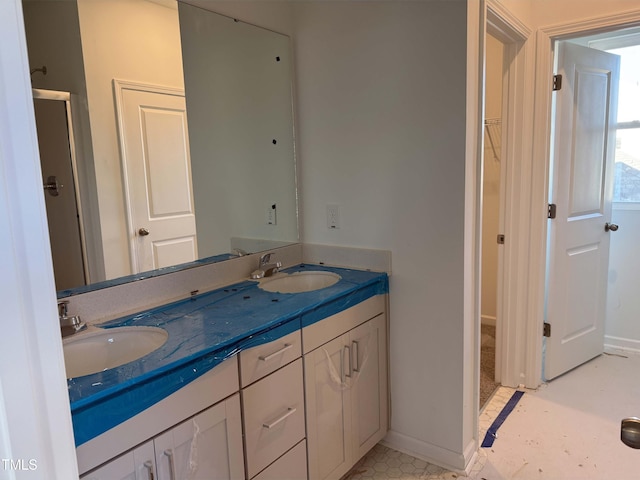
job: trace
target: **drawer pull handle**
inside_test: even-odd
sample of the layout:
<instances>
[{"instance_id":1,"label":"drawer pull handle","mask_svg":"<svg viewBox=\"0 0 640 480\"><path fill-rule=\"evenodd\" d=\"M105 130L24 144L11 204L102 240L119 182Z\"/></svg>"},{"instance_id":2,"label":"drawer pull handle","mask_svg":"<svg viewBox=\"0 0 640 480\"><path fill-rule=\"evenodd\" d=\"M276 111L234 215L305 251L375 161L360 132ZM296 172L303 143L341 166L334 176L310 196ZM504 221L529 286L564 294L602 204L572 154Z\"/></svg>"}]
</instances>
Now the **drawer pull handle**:
<instances>
[{"instance_id":1,"label":"drawer pull handle","mask_svg":"<svg viewBox=\"0 0 640 480\"><path fill-rule=\"evenodd\" d=\"M150 480L154 480L153 467L153 465L151 461L147 461L143 464L146 469L147 469L148 473L148 479Z\"/></svg>"},{"instance_id":2,"label":"drawer pull handle","mask_svg":"<svg viewBox=\"0 0 640 480\"><path fill-rule=\"evenodd\" d=\"M295 407L288 407L287 412L271 423L270 424L264 423L263 426L264 428L269 429L273 428L277 425L283 421L288 417L294 414L297 410Z\"/></svg>"},{"instance_id":3,"label":"drawer pull handle","mask_svg":"<svg viewBox=\"0 0 640 480\"><path fill-rule=\"evenodd\" d=\"M266 362L267 362L279 355L283 354L286 351L292 348L294 346L291 344L285 344L284 347L266 356L258 356L259 360Z\"/></svg>"},{"instance_id":4,"label":"drawer pull handle","mask_svg":"<svg viewBox=\"0 0 640 480\"><path fill-rule=\"evenodd\" d=\"M168 461L170 474L170 478L171 480L175 480L175 474L174 457L174 453L172 449L168 449L164 451L164 455L168 456Z\"/></svg>"}]
</instances>

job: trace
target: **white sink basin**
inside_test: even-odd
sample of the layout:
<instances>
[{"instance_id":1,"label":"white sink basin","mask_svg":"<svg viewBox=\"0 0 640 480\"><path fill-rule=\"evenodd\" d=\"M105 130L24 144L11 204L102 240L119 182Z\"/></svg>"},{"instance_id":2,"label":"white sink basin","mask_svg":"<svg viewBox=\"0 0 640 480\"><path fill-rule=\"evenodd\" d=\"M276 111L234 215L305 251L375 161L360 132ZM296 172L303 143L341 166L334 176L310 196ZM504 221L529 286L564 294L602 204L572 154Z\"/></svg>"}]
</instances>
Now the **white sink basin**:
<instances>
[{"instance_id":1,"label":"white sink basin","mask_svg":"<svg viewBox=\"0 0 640 480\"><path fill-rule=\"evenodd\" d=\"M63 340L63 347L67 378L72 378L92 374L122 365L147 355L163 345L168 337L167 332L161 328L151 327L117 327L119 328L104 329L100 328L76 334Z\"/></svg>"},{"instance_id":2,"label":"white sink basin","mask_svg":"<svg viewBox=\"0 0 640 480\"><path fill-rule=\"evenodd\" d=\"M339 281L341 277L335 273L322 271L306 271L304 272L297 272L290 274L277 274L276 276L262 280L259 284L259 288L266 291L280 293L296 293L313 291L328 287Z\"/></svg>"}]
</instances>

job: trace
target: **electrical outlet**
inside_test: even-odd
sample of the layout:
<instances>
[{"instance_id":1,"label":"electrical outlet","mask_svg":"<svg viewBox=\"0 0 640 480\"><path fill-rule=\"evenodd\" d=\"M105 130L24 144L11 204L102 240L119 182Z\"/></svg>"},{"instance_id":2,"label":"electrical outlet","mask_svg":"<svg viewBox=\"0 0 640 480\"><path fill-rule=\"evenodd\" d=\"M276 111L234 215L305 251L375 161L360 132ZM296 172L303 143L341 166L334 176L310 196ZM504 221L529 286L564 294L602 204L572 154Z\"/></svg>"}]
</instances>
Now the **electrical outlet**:
<instances>
[{"instance_id":1,"label":"electrical outlet","mask_svg":"<svg viewBox=\"0 0 640 480\"><path fill-rule=\"evenodd\" d=\"M327 205L327 225L329 229L340 229L339 216L339 205Z\"/></svg>"},{"instance_id":2,"label":"electrical outlet","mask_svg":"<svg viewBox=\"0 0 640 480\"><path fill-rule=\"evenodd\" d=\"M277 223L277 207L275 203L268 205L266 212L266 223L269 225L276 225Z\"/></svg>"}]
</instances>

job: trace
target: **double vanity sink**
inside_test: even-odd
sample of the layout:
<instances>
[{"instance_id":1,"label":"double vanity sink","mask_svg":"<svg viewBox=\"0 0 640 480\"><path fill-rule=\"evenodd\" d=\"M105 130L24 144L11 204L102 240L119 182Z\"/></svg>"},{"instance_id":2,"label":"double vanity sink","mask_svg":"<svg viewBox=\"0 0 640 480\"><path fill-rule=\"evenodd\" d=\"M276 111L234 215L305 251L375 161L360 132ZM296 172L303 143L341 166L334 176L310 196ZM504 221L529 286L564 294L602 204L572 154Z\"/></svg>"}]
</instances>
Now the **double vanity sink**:
<instances>
[{"instance_id":1,"label":"double vanity sink","mask_svg":"<svg viewBox=\"0 0 640 480\"><path fill-rule=\"evenodd\" d=\"M166 330L158 327L142 326L124 326L106 329L93 327L87 331L65 339L63 343L63 347L67 378L74 378L102 372L131 362L147 355L161 347L165 344L169 336ZM341 277L336 273L325 271L298 271L290 274L286 273L278 273L259 282L258 288L267 292L287 294L309 292L330 287L339 281Z\"/></svg>"},{"instance_id":2,"label":"double vanity sink","mask_svg":"<svg viewBox=\"0 0 640 480\"><path fill-rule=\"evenodd\" d=\"M243 350L271 342L358 304L371 297L388 293L388 278L384 273L302 264L258 281L248 280L146 311L107 322L67 338L63 342L75 439L78 447L144 411Z\"/></svg>"}]
</instances>

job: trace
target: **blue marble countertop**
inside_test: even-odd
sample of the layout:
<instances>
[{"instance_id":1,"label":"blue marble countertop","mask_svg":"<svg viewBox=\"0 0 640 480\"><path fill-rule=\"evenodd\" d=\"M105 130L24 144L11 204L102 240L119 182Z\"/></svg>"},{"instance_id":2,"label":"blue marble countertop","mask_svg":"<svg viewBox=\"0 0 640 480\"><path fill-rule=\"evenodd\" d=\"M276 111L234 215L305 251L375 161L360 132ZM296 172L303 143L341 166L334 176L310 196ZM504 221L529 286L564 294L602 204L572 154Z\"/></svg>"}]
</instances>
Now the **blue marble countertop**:
<instances>
[{"instance_id":1,"label":"blue marble countertop","mask_svg":"<svg viewBox=\"0 0 640 480\"><path fill-rule=\"evenodd\" d=\"M384 273L303 264L283 271L289 273L308 270L336 272L341 278L336 284L320 290L291 294L273 293L261 290L256 281L245 281L187 299L101 324L102 328L129 326L153 326L165 329L169 336L165 344L153 352L137 360L109 370L68 380L68 386L76 447L86 442L141 412L242 350L271 341L351 307L373 296L388 293L388 276Z\"/></svg>"}]
</instances>

